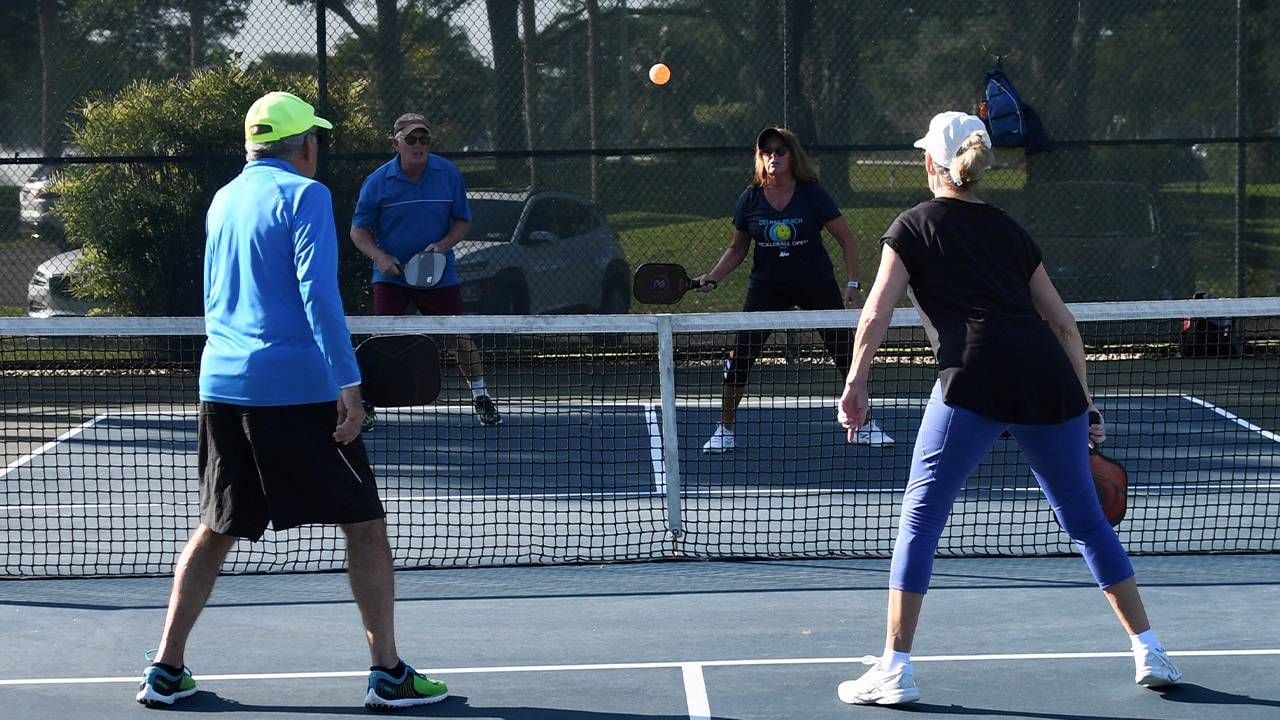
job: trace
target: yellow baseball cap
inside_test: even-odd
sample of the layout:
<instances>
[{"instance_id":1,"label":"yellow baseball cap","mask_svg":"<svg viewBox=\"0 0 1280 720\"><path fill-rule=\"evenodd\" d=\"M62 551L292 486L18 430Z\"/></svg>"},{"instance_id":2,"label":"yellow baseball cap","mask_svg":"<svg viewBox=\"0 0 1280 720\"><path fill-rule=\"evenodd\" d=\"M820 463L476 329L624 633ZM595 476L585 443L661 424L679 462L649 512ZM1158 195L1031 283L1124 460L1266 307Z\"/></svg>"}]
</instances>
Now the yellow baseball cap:
<instances>
[{"instance_id":1,"label":"yellow baseball cap","mask_svg":"<svg viewBox=\"0 0 1280 720\"><path fill-rule=\"evenodd\" d=\"M266 94L251 105L245 117L245 135L246 141L257 143L271 142L303 133L314 127L332 129L332 123L315 115L314 107L300 98L290 93L277 91Z\"/></svg>"}]
</instances>

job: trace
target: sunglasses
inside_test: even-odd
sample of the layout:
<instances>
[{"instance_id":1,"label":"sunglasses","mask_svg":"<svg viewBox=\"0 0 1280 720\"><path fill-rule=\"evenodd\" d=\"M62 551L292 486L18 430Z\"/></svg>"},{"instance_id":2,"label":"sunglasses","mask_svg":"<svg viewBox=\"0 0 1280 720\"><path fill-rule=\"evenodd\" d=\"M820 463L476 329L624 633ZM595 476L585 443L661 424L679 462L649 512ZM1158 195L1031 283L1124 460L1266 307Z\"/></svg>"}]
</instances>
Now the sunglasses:
<instances>
[{"instance_id":1,"label":"sunglasses","mask_svg":"<svg viewBox=\"0 0 1280 720\"><path fill-rule=\"evenodd\" d=\"M790 151L789 147L782 145L766 147L760 147L759 151L761 155L772 155L778 157L782 157L788 155Z\"/></svg>"},{"instance_id":2,"label":"sunglasses","mask_svg":"<svg viewBox=\"0 0 1280 720\"><path fill-rule=\"evenodd\" d=\"M407 145L414 145L418 144L427 145L430 143L430 135L423 133L416 133L401 138L400 141Z\"/></svg>"}]
</instances>

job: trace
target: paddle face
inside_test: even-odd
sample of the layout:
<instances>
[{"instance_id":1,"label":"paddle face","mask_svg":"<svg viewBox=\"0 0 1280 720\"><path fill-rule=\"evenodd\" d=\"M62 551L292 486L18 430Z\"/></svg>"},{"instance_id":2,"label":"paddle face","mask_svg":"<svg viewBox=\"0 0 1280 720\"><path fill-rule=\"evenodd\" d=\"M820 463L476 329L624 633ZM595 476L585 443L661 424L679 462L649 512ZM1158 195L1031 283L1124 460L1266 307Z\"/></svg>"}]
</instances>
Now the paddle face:
<instances>
[{"instance_id":1,"label":"paddle face","mask_svg":"<svg viewBox=\"0 0 1280 720\"><path fill-rule=\"evenodd\" d=\"M1120 464L1105 456L1095 448L1090 449L1090 466L1094 484L1104 513L1111 526L1116 527L1121 523L1127 513L1127 491L1128 485L1127 472Z\"/></svg>"},{"instance_id":2,"label":"paddle face","mask_svg":"<svg viewBox=\"0 0 1280 720\"><path fill-rule=\"evenodd\" d=\"M638 302L649 304L671 304L679 301L687 291L700 285L691 279L681 265L670 263L645 263L638 267L633 276L633 295Z\"/></svg>"},{"instance_id":3,"label":"paddle face","mask_svg":"<svg viewBox=\"0 0 1280 720\"><path fill-rule=\"evenodd\" d=\"M409 261L405 263L402 270L405 281L411 286L419 288L430 288L436 286L444 275L447 263L446 254L437 252L422 252L413 256Z\"/></svg>"},{"instance_id":4,"label":"paddle face","mask_svg":"<svg viewBox=\"0 0 1280 720\"><path fill-rule=\"evenodd\" d=\"M367 338L355 350L362 377L362 393L365 400L379 407L399 407L428 404L438 397L441 385L440 353L434 342L426 335L384 335Z\"/></svg>"}]
</instances>

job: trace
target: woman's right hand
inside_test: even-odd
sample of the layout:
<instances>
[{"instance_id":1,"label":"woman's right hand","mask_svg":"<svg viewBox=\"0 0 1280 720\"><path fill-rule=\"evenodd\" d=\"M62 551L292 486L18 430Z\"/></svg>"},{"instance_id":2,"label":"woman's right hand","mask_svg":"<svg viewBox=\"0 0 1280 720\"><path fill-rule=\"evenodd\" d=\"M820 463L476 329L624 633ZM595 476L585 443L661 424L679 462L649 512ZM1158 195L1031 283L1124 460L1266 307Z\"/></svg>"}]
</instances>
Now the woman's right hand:
<instances>
[{"instance_id":1,"label":"woman's right hand","mask_svg":"<svg viewBox=\"0 0 1280 720\"><path fill-rule=\"evenodd\" d=\"M869 398L869 393L866 383L852 381L847 383L838 404L837 411L837 418L841 426L846 429L848 442L853 443L857 432L867 421L870 407Z\"/></svg>"},{"instance_id":2,"label":"woman's right hand","mask_svg":"<svg viewBox=\"0 0 1280 720\"><path fill-rule=\"evenodd\" d=\"M1101 413L1096 408L1091 399L1087 410L1088 414L1089 429L1088 431L1089 439L1090 448L1096 448L1106 441L1106 429L1105 422Z\"/></svg>"},{"instance_id":3,"label":"woman's right hand","mask_svg":"<svg viewBox=\"0 0 1280 720\"><path fill-rule=\"evenodd\" d=\"M715 290L718 286L718 281L712 280L707 276L710 273L701 275L694 279L695 285L694 290L701 293L707 293Z\"/></svg>"}]
</instances>

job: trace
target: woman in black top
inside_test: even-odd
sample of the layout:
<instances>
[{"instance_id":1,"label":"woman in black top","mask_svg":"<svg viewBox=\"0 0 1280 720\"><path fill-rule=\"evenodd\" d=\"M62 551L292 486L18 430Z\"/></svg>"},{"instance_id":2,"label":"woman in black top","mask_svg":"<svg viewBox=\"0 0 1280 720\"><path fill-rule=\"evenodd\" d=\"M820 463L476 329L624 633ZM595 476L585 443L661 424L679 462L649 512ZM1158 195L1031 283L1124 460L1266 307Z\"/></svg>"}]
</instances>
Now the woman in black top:
<instances>
[{"instance_id":1,"label":"woman in black top","mask_svg":"<svg viewBox=\"0 0 1280 720\"><path fill-rule=\"evenodd\" d=\"M734 231L729 245L713 269L700 277L702 292L709 292L744 260L753 241L755 246L744 311L835 309L861 306L858 259L855 238L831 197L819 183L817 175L794 133L784 128L770 127L760 133L755 144L753 183L738 198L733 217ZM737 444L734 432L737 408L742 399L753 362L771 333L767 331L745 331L737 333L735 346L725 364L721 420L702 450L707 453L721 453L733 450ZM851 359L852 333L834 328L820 333L825 346L838 368L847 372ZM824 228L842 244L847 281L843 294L836 283L832 263L820 236ZM860 437L869 438L870 427ZM875 438L888 439L877 431Z\"/></svg>"},{"instance_id":2,"label":"woman in black top","mask_svg":"<svg viewBox=\"0 0 1280 720\"><path fill-rule=\"evenodd\" d=\"M1132 641L1139 684L1151 687L1175 684L1181 676L1151 631L1127 555L1101 510L1089 471L1088 444L1105 440L1104 426L1088 395L1083 347L1074 319L1048 278L1037 245L1012 218L974 196L973 187L992 160L989 136L980 118L950 111L934 117L927 135L915 144L925 151L924 164L933 198L901 214L885 233L880 267L858 327L852 364L838 411L840 423L852 433L866 417L869 406L868 379L874 354L885 336L894 307L905 289L921 314L940 370L918 434L892 560L886 648L878 663L861 678L840 684L839 695L844 702L860 704L898 704L919 699L909 656L938 541L961 485L1006 430L1016 438L1060 523L1078 546Z\"/></svg>"}]
</instances>

